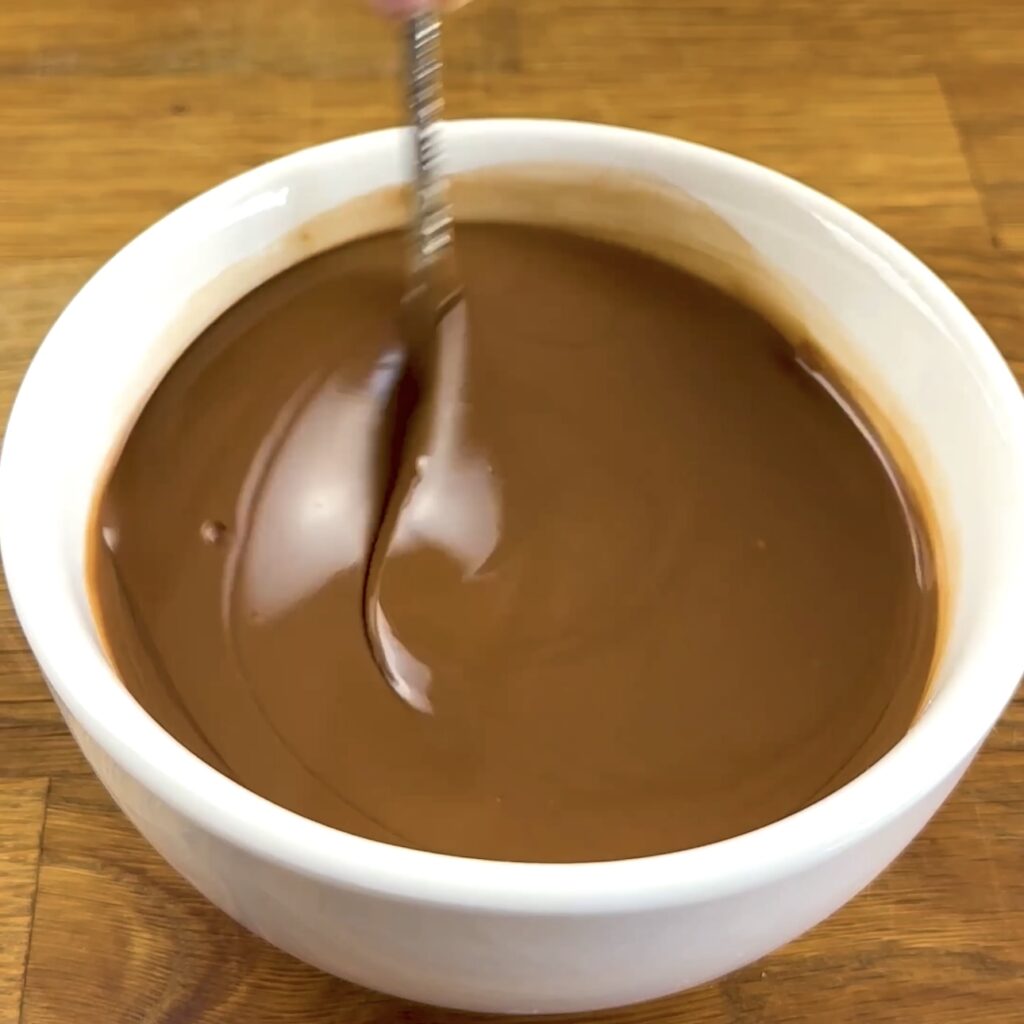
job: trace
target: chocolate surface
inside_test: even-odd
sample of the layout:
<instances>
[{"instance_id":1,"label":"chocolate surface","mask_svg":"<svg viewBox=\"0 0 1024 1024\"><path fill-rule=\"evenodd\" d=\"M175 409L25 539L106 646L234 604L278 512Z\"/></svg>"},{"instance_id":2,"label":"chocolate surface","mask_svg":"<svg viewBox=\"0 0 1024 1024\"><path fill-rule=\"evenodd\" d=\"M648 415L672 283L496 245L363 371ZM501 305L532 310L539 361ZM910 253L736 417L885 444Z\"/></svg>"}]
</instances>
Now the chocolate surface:
<instances>
[{"instance_id":1,"label":"chocolate surface","mask_svg":"<svg viewBox=\"0 0 1024 1024\"><path fill-rule=\"evenodd\" d=\"M451 340L465 376L431 486L394 550L382 580L381 603L396 639L420 671L417 699L402 701L378 674L362 629L361 598L367 548L379 514L381 421L395 376L399 343L395 317L404 284L404 238L391 233L357 241L300 264L252 292L201 334L149 399L98 499L90 543L94 605L112 661L130 691L165 728L207 762L259 794L311 818L371 838L441 852L511 860L570 861L622 858L682 849L745 832L796 811L849 780L886 752L905 733L922 699L936 642L937 604L929 545L894 469L817 369L758 313L693 276L626 248L542 228L486 224L461 227L458 242L467 295Z\"/></svg>"}]
</instances>

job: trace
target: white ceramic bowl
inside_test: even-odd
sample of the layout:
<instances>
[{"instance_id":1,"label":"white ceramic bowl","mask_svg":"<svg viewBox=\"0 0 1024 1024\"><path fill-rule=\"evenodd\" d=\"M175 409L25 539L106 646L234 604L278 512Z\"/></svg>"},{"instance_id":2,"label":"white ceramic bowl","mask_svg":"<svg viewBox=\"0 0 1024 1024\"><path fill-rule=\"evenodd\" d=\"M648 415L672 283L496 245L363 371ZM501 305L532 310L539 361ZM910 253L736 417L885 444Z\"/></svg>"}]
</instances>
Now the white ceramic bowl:
<instances>
[{"instance_id":1,"label":"white ceramic bowl","mask_svg":"<svg viewBox=\"0 0 1024 1024\"><path fill-rule=\"evenodd\" d=\"M780 175L728 155L663 137L592 125L535 121L485 121L452 124L448 151L453 169L550 162L613 168L650 177L700 200L726 221L779 276L793 281L837 320L832 353L911 442L935 509L950 575L947 631L930 703L906 737L880 762L834 795L783 821L709 847L633 861L574 865L536 865L476 861L395 848L331 830L271 804L216 773L161 730L129 696L103 657L88 605L82 566L87 513L101 471L149 391L190 338L181 328L184 309L205 323L253 285L253 265L264 278L331 239L296 230L345 200L401 180L405 163L399 132L385 131L310 149L248 172L188 203L126 246L84 287L54 326L29 369L11 417L0 466L2 554L17 613L67 722L98 775L139 830L198 889L249 929L316 966L374 988L430 1003L491 1012L584 1010L642 1000L705 982L761 956L823 919L875 877L917 833L949 793L1010 698L1024 667L1024 407L1016 384L985 333L942 282L890 238L836 203Z\"/></svg>"}]
</instances>

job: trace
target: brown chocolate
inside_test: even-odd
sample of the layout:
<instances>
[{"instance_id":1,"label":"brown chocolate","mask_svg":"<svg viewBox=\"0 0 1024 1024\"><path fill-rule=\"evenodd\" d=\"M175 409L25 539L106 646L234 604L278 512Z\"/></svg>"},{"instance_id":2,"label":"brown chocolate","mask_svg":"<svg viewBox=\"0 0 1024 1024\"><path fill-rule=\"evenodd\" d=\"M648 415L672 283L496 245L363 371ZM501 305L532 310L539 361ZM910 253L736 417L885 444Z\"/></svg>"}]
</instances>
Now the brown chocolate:
<instances>
[{"instance_id":1,"label":"brown chocolate","mask_svg":"<svg viewBox=\"0 0 1024 1024\"><path fill-rule=\"evenodd\" d=\"M220 318L182 356L145 406L99 498L92 544L94 604L113 662L131 692L165 728L213 766L282 806L356 834L429 850L510 860L579 861L629 857L681 849L748 831L793 812L840 786L891 748L907 729L924 694L936 641L937 605L929 545L902 480L866 427L852 419L825 379L762 315L681 270L621 247L545 228L477 223L459 229L468 323L452 327L466 381L435 483L388 560L380 597L394 636L422 671L419 699L401 700L379 676L362 631L361 594L368 545L379 514L380 437L400 344L395 318L404 283L404 240L394 233L360 240L307 261L258 288Z\"/></svg>"}]
</instances>

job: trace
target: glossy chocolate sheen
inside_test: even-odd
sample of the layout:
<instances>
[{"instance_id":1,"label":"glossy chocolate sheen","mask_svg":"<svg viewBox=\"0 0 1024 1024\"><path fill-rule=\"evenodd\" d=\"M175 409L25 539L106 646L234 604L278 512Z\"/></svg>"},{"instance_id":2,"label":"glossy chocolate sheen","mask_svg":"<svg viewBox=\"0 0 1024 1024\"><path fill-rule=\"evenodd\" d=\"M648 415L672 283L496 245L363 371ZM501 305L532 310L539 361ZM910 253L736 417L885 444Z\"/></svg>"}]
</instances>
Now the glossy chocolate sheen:
<instances>
[{"instance_id":1,"label":"glossy chocolate sheen","mask_svg":"<svg viewBox=\"0 0 1024 1024\"><path fill-rule=\"evenodd\" d=\"M806 348L796 349L760 314L701 280L639 252L551 229L480 223L459 228L458 249L466 285L457 443L382 577L382 603L396 639L422 669L422 701L403 701L380 677L364 637L360 603L368 544L379 515L381 421L395 376L405 251L402 236L387 234L356 241L295 266L245 297L195 340L150 398L99 496L90 544L95 611L113 664L134 696L168 731L214 767L272 801L343 830L424 850L508 860L589 861L679 850L745 832L790 814L842 785L884 754L904 734L922 700L936 644L938 603L929 541L899 473Z\"/></svg>"}]
</instances>

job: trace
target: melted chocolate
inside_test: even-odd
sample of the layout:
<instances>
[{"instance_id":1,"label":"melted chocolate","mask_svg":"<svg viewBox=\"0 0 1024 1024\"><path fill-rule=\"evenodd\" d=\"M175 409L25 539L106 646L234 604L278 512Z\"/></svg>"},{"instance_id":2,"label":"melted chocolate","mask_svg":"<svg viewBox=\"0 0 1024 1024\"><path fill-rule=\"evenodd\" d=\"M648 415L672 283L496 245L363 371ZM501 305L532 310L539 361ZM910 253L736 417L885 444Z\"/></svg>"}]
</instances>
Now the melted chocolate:
<instances>
[{"instance_id":1,"label":"melted chocolate","mask_svg":"<svg viewBox=\"0 0 1024 1024\"><path fill-rule=\"evenodd\" d=\"M472 347L461 347L466 394L449 408L451 443L409 525L399 532L382 579L381 602L396 640L421 669L421 701L401 701L378 674L363 631L361 597L368 547L379 516L380 436L400 359L396 315L404 284L404 238L393 233L361 240L304 262L252 292L197 338L149 399L99 497L91 544L95 609L112 660L129 690L166 729L210 764L270 800L338 828L391 843L484 858L547 861L602 860L677 850L742 833L787 815L834 790L883 755L906 731L924 694L936 641L937 605L927 537L914 517L914 504L871 434L770 322L729 295L652 257L551 229L485 223L459 229Z\"/></svg>"}]
</instances>

